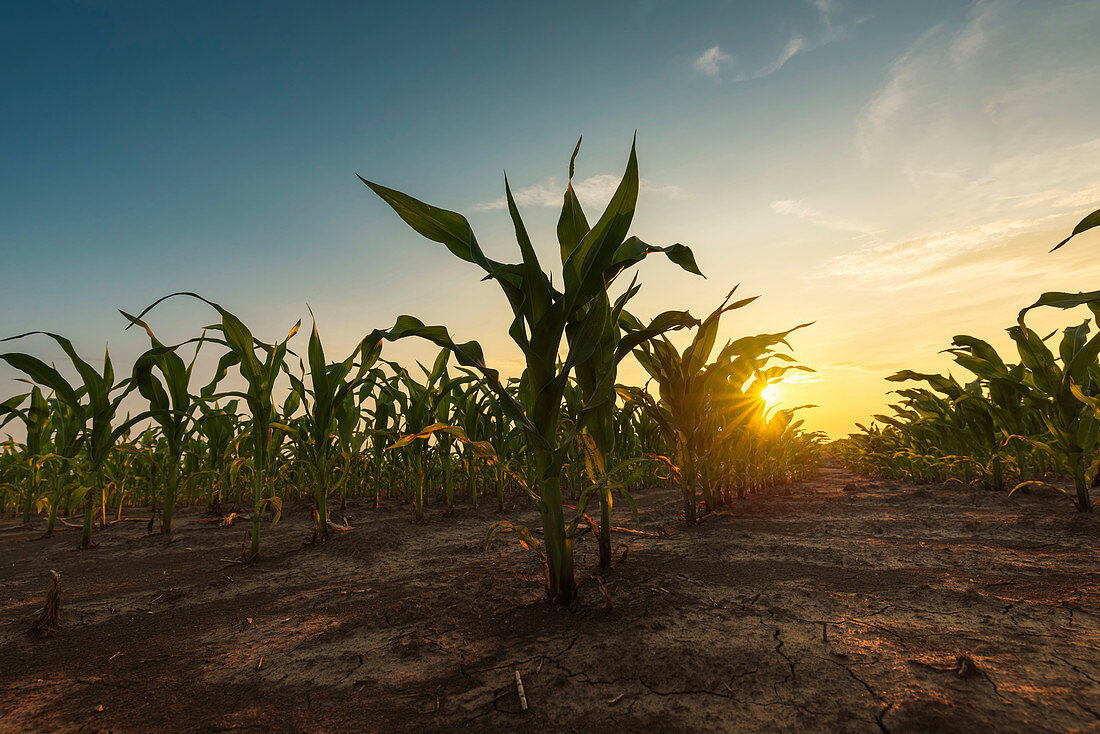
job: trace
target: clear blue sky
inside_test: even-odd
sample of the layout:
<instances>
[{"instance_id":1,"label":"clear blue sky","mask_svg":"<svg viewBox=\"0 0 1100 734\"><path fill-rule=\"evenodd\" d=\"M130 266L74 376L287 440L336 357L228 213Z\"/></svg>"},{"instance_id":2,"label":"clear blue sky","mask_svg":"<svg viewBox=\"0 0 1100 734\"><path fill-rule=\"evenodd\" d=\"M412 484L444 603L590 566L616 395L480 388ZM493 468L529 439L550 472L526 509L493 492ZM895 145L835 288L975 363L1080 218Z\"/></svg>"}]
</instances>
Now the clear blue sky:
<instances>
[{"instance_id":1,"label":"clear blue sky","mask_svg":"<svg viewBox=\"0 0 1100 734\"><path fill-rule=\"evenodd\" d=\"M0 299L0 333L49 328L72 336L83 351L97 355L106 340L123 359L144 345L113 309L137 309L173 289L196 290L238 312L262 338L275 338L312 306L334 354L401 312L448 324L461 338L479 338L506 370L516 359L504 336L504 301L475 271L412 234L354 178L355 172L469 215L485 245L501 258L512 253L507 217L498 209L505 167L549 263L553 265L553 218L574 140L585 134L577 177L592 208L601 204L622 169L635 129L645 183L635 232L649 241L692 244L709 280L697 281L657 262L644 265L641 314L680 306L707 312L733 283L765 296L755 312L730 325L730 335L819 320L795 346L800 357L823 370L820 382L790 387L791 399L825 403L820 424L837 435L884 401L882 377L898 367L941 368L934 355L961 328L992 339L1041 288L1100 287L1086 242L1060 260L1042 258L1045 245L1099 197L1100 5L1093 2L679 2L650 0L618 3L164 3L158 2L8 3L0 11L0 65L5 101L0 123L0 265L7 277ZM166 338L190 336L210 317L201 308L180 304L153 316ZM23 347L46 357L57 355L46 343L29 341Z\"/></svg>"}]
</instances>

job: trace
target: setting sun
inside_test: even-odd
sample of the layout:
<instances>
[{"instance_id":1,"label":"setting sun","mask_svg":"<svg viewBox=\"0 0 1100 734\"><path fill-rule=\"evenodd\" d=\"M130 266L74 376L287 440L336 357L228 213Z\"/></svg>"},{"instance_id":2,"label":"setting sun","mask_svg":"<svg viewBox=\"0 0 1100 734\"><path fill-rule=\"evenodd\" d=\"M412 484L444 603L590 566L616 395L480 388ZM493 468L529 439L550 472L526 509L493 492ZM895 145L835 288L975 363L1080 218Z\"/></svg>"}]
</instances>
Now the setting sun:
<instances>
[{"instance_id":1,"label":"setting sun","mask_svg":"<svg viewBox=\"0 0 1100 734\"><path fill-rule=\"evenodd\" d=\"M780 387L775 383L764 388L761 392L761 398L765 401L766 407L770 409L780 401L782 394Z\"/></svg>"}]
</instances>

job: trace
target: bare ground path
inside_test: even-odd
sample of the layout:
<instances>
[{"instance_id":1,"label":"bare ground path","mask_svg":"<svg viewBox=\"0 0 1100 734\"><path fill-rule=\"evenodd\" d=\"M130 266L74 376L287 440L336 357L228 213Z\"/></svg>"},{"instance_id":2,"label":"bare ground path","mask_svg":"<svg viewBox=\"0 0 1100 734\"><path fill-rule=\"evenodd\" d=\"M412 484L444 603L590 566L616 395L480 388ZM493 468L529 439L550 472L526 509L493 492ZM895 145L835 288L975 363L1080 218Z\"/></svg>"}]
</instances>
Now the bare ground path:
<instances>
[{"instance_id":1,"label":"bare ground path","mask_svg":"<svg viewBox=\"0 0 1100 734\"><path fill-rule=\"evenodd\" d=\"M310 530L308 508L297 508L264 538L265 559L251 569L237 565L244 530L200 522L195 510L182 511L173 538L144 537L144 522L122 522L101 533L97 549L75 553L77 530L66 530L50 541L10 520L0 521L0 731L652 731L974 731L1033 732L1100 731L1100 521L1077 515L1060 496L1008 496L958 486L930 487L859 478L834 465L813 479L756 496L692 529L676 527L676 490L658 487L638 494L642 530L670 529L664 538L616 535L624 559L602 577L611 609L593 577L595 543L590 537L577 542L582 602L573 613L542 605L537 564L510 536L500 536L486 552L483 538L496 513L465 509L415 528L401 506L375 511L352 505L347 512L354 528L322 546L303 546ZM42 603L51 567L63 576L63 631L43 641L25 637L26 621ZM519 670L530 710L522 712L514 683ZM534 523L531 511L518 506L507 518Z\"/></svg>"}]
</instances>

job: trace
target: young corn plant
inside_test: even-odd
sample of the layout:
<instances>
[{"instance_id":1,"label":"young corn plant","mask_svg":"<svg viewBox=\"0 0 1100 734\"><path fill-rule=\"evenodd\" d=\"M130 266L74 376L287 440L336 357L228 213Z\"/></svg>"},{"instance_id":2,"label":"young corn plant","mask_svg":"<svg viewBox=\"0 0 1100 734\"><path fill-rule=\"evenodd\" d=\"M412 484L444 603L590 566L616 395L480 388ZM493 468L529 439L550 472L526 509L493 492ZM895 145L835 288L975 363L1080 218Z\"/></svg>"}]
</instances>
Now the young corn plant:
<instances>
[{"instance_id":1,"label":"young corn plant","mask_svg":"<svg viewBox=\"0 0 1100 734\"><path fill-rule=\"evenodd\" d=\"M1079 512L1091 512L1094 507L1089 495L1092 476L1091 466L1095 458L1100 432L1100 401L1097 396L1100 391L1100 333L1090 338L1088 321L1064 330L1057 360L1041 338L1022 323L1026 309L1020 314L1020 323L1008 330L1016 344L1023 362L1027 366L1039 394L1034 398L1052 437L1048 447L1054 451L1074 482L1075 492L1074 502ZM1100 319L1100 303L1090 303L1094 313Z\"/></svg>"},{"instance_id":2,"label":"young corn plant","mask_svg":"<svg viewBox=\"0 0 1100 734\"><path fill-rule=\"evenodd\" d=\"M915 412L914 424L915 454L921 456L934 456L938 454L964 468L964 475L968 482L981 482L995 490L1004 486L1004 464L1002 448L1007 436L1000 431L996 405L987 397L981 378L962 385L954 377L903 370L885 379L893 382L924 381L931 387L931 391L921 388L895 391L904 398L903 408ZM971 363L961 351L956 356L963 363ZM888 423L892 420L884 416L875 416L881 422ZM946 457L967 457L964 461ZM904 423L893 422L904 430Z\"/></svg>"},{"instance_id":3,"label":"young corn plant","mask_svg":"<svg viewBox=\"0 0 1100 734\"><path fill-rule=\"evenodd\" d=\"M56 523L58 510L68 503L76 485L73 480L79 465L78 457L83 448L85 440L84 430L85 422L82 408L79 404L75 407L62 401L55 395L47 399L50 407L49 428L52 434L50 438L51 450L39 463L51 475L47 483L47 505L48 512L46 536L52 537ZM79 399L87 392L84 387L80 387L74 392Z\"/></svg>"},{"instance_id":4,"label":"young corn plant","mask_svg":"<svg viewBox=\"0 0 1100 734\"><path fill-rule=\"evenodd\" d=\"M220 322L207 328L221 333L221 338L205 336L200 338L226 346L229 351L220 359L212 385L220 382L231 368L236 366L246 383L246 390L221 393L222 397L236 397L245 400L251 414L249 433L252 452L252 491L253 509L250 545L247 555L249 562L259 559L261 518L267 505L275 507L276 520L281 514L281 501L277 495L265 496L265 480L268 476L272 457L272 429L277 417L272 395L276 380L285 362L289 340L299 331L301 320L295 324L284 339L271 345L256 339L242 321L218 304L192 292L177 292L159 299L139 313L136 319L141 319L156 306L170 298L184 296L199 300L215 309L221 318ZM257 350L264 356L262 361L257 356Z\"/></svg>"},{"instance_id":5,"label":"young corn plant","mask_svg":"<svg viewBox=\"0 0 1100 734\"><path fill-rule=\"evenodd\" d=\"M647 341L672 330L698 325L699 321L684 311L670 311L660 314L647 327L624 309L627 303L640 289L634 282L612 305L605 291L591 301L577 321L566 329L567 339L572 343L583 338L595 339L589 357L577 364L575 370L576 384L582 408L576 418L580 429L586 472L590 481L599 486L598 497L600 516L598 534L599 568L610 568L612 559L610 514L613 504L613 491L615 487L634 505L625 486L611 482L615 442L614 416L616 409L615 379L619 362L630 352L619 348L625 341ZM593 337L591 328L585 329L583 318L602 324L602 329ZM575 216L583 223L584 217L577 203Z\"/></svg>"},{"instance_id":6,"label":"young corn plant","mask_svg":"<svg viewBox=\"0 0 1100 734\"><path fill-rule=\"evenodd\" d=\"M744 384L759 373L766 359L780 356L770 348L778 344L787 345L786 338L791 332L809 325L802 324L784 332L746 337L727 343L712 364L709 359L715 345L722 315L752 303L757 296L731 302L736 286L720 305L699 326L691 343L681 352L666 337L643 341L634 353L645 370L657 384L660 403L642 389L622 388L623 394L643 407L660 427L674 450L681 479L684 519L687 525L696 523L698 490L702 487L708 507L716 500L711 491L716 471L706 461L708 457L720 457L720 443L738 432L764 404L759 395L766 380L744 392Z\"/></svg>"},{"instance_id":7,"label":"young corn plant","mask_svg":"<svg viewBox=\"0 0 1100 734\"><path fill-rule=\"evenodd\" d=\"M346 499L349 492L362 487L369 469L369 460L364 451L370 433L357 430L363 418L361 407L370 397L382 376L382 371L374 367L365 375L357 395L353 392L349 392L334 410L334 435L337 463L341 468L341 477L335 489L339 490L341 511L346 509Z\"/></svg>"},{"instance_id":8,"label":"young corn plant","mask_svg":"<svg viewBox=\"0 0 1100 734\"><path fill-rule=\"evenodd\" d=\"M994 442L998 444L992 451L990 471L994 486L999 488L1004 482L1002 467L1003 459L1011 459L1015 464L1017 479L1025 481L1029 472L1026 444L1020 437L1036 435L1044 428L1031 401L1033 390L1025 378L1028 373L1024 364L1007 365L993 347L983 340L967 335L958 335L953 339L951 348L947 350L959 365L976 375L980 390L971 390L987 413L995 435ZM1012 457L1005 456L1004 448L1013 445Z\"/></svg>"},{"instance_id":9,"label":"young corn plant","mask_svg":"<svg viewBox=\"0 0 1100 734\"><path fill-rule=\"evenodd\" d=\"M1048 400L1043 416L1054 438L1053 442L1066 465L1075 484L1075 504L1079 512L1091 512L1094 506L1089 495L1100 426L1100 333L1090 338L1088 322L1066 329L1059 350L1061 369L1052 366L1053 359L1043 343L1023 324L1026 312L1038 307L1072 308L1083 305L1087 306L1100 327L1100 291L1073 294L1057 292L1043 293L1035 303L1020 312L1017 326L1010 329L1010 334L1017 343L1022 357L1034 374L1037 386L1044 391ZM1053 248L1052 252L1062 247L1078 235L1100 226L1100 210L1096 210L1081 220L1068 237Z\"/></svg>"},{"instance_id":10,"label":"young corn plant","mask_svg":"<svg viewBox=\"0 0 1100 734\"><path fill-rule=\"evenodd\" d=\"M563 391L575 366L589 359L606 324L603 312L585 312L593 300L604 295L613 278L651 254L660 251L686 270L699 272L690 249L680 244L657 248L627 234L635 211L639 182L636 153L633 146L625 174L602 216L591 228L584 220L571 180L579 143L570 162L570 178L558 227L562 269L562 291L555 288L540 263L506 179L506 199L521 254L521 263L507 264L492 260L484 254L466 218L455 212L433 207L405 194L360 178L419 234L446 247L454 255L479 267L502 288L514 316L508 334L524 354L528 389L521 404L501 384L499 373L485 363L483 350L477 342L456 343L443 326L428 326L412 316L401 316L384 336L388 341L416 335L451 350L460 364L479 370L499 398L510 418L523 430L535 466L530 496L542 519L547 598L552 605L570 606L575 597L572 537L567 530L561 491L562 470L576 434L576 426L563 437L559 432ZM575 328L578 336L567 347L563 363L558 360L568 326Z\"/></svg>"},{"instance_id":11,"label":"young corn plant","mask_svg":"<svg viewBox=\"0 0 1100 734\"><path fill-rule=\"evenodd\" d=\"M390 390L388 381L378 380L379 390L374 396L374 407L367 411L369 431L371 466L371 480L373 484L373 507L379 509L384 483L392 484L392 463L386 461L386 450L397 438L397 432L394 426L397 415L395 391Z\"/></svg>"},{"instance_id":12,"label":"young corn plant","mask_svg":"<svg viewBox=\"0 0 1100 734\"><path fill-rule=\"evenodd\" d=\"M433 403L439 396L434 387L439 376L421 368L425 372L426 382L421 384L403 367L395 363L386 363L395 373L384 390L398 407L394 414L401 417L400 432L395 438L417 434L433 423L434 408ZM415 524L423 523L425 508L428 502L430 480L427 441L402 442L396 441L385 448L394 466L404 462L406 470L402 484L404 492L410 503L410 513ZM408 447L406 451L396 452L395 448Z\"/></svg>"},{"instance_id":13,"label":"young corn plant","mask_svg":"<svg viewBox=\"0 0 1100 734\"><path fill-rule=\"evenodd\" d=\"M295 427L284 425L278 426L305 450L314 480L314 498L319 534L322 541L328 540L328 505L329 485L333 467L333 441L337 414L343 404L369 377L369 371L380 355L381 339L370 342L365 337L342 362L327 363L315 320L307 349L311 387L287 371L293 390L306 413Z\"/></svg>"},{"instance_id":14,"label":"young corn plant","mask_svg":"<svg viewBox=\"0 0 1100 734\"><path fill-rule=\"evenodd\" d=\"M84 515L80 548L89 548L92 544L91 540L96 499L102 500L103 484L103 465L116 441L128 433L130 427L149 416L142 414L129 419L117 426L113 425L120 405L135 386L132 380L126 379L116 384L109 352L105 352L103 370L99 373L79 355L70 340L59 335L47 332L34 331L0 340L6 342L34 335L45 335L54 341L68 357L83 382L82 386L73 386L53 367L33 356L23 353L11 352L0 354L0 358L29 377L34 382L53 391L57 399L79 423L89 485L84 490Z\"/></svg>"},{"instance_id":15,"label":"young corn plant","mask_svg":"<svg viewBox=\"0 0 1100 734\"><path fill-rule=\"evenodd\" d=\"M159 427L166 445L163 460L164 495L162 507L160 532L165 535L171 532L181 473L181 462L184 448L195 428L194 413L199 403L191 396L190 385L194 364L202 344L201 340L190 363L185 363L172 347L165 346L155 335L147 323L124 312L119 312L130 321L130 326L136 325L144 329L151 342L151 348L135 361L132 380L139 392L149 403L148 413ZM207 391L214 390L212 384Z\"/></svg>"},{"instance_id":16,"label":"young corn plant","mask_svg":"<svg viewBox=\"0 0 1100 734\"><path fill-rule=\"evenodd\" d=\"M230 400L223 409L216 404L210 405L203 403L200 407L200 414L196 421L196 428L202 440L197 442L195 454L204 468L190 475L196 477L201 474L209 478L209 487L207 497L207 513L216 515L221 513L221 501L231 484L229 477L231 461L230 447L238 432L239 420L237 414L238 400Z\"/></svg>"},{"instance_id":17,"label":"young corn plant","mask_svg":"<svg viewBox=\"0 0 1100 734\"><path fill-rule=\"evenodd\" d=\"M30 522L40 495L40 488L50 427L50 406L39 386L33 385L29 395L19 395L0 404L0 428L13 418L18 417L23 423L26 435L23 450L23 463L27 471L27 480L21 483L23 495L22 502L22 521L25 525ZM29 396L29 405L24 410L17 407Z\"/></svg>"}]
</instances>

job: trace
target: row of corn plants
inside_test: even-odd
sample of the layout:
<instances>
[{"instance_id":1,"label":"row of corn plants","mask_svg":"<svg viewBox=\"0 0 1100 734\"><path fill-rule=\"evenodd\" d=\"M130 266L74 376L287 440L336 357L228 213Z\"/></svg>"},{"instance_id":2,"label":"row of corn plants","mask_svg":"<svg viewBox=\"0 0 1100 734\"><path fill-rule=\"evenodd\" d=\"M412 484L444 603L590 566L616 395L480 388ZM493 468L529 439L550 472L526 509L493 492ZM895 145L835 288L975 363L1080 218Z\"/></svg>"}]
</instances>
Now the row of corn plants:
<instances>
[{"instance_id":1,"label":"row of corn plants","mask_svg":"<svg viewBox=\"0 0 1100 734\"><path fill-rule=\"evenodd\" d=\"M1041 307L1068 309L1084 306L1100 323L1100 291L1079 293L1048 292L1018 314L1017 322L1007 330L1016 350L1015 361L1003 357L990 343L969 335L956 335L947 351L967 377L961 381L952 375L928 374L905 370L886 378L894 382L919 384L894 391L901 398L891 406L891 414L876 415L873 423L832 446L837 457L851 469L874 475L937 482L955 481L1014 491L1039 484L1055 487L1070 496L1079 512L1091 512L1096 503L1089 493L1100 481L1098 442L1100 423L1100 333L1093 333L1088 319L1042 337L1025 323L1028 312ZM1100 209L1082 220L1068 237L1053 249L1059 249L1075 236L1100 225ZM1060 478L1069 478L1072 488L1063 487Z\"/></svg>"}]
</instances>

